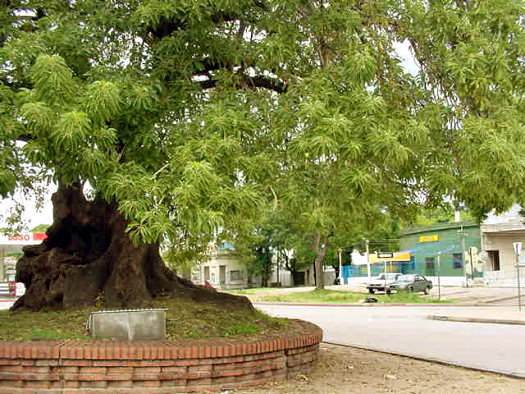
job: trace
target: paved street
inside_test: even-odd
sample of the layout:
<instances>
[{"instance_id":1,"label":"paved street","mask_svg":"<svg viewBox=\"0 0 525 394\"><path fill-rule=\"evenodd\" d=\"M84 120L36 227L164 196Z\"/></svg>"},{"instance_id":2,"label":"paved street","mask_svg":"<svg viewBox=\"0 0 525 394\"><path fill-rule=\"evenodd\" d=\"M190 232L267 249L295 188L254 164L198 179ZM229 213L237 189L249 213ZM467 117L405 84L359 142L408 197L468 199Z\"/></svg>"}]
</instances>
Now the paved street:
<instances>
[{"instance_id":1,"label":"paved street","mask_svg":"<svg viewBox=\"0 0 525 394\"><path fill-rule=\"evenodd\" d=\"M324 329L324 341L333 343L360 347L468 367L518 376L525 377L525 325L512 325L454 322L430 320L426 317L432 313L440 313L475 310L480 312L480 308L457 307L351 307L331 306L323 307L257 304L256 306L271 315L309 320ZM486 308L494 311L497 307Z\"/></svg>"},{"instance_id":2,"label":"paved street","mask_svg":"<svg viewBox=\"0 0 525 394\"><path fill-rule=\"evenodd\" d=\"M0 310L6 310L10 308L13 305L14 301L15 300L8 299L10 300L4 299L0 299Z\"/></svg>"}]
</instances>

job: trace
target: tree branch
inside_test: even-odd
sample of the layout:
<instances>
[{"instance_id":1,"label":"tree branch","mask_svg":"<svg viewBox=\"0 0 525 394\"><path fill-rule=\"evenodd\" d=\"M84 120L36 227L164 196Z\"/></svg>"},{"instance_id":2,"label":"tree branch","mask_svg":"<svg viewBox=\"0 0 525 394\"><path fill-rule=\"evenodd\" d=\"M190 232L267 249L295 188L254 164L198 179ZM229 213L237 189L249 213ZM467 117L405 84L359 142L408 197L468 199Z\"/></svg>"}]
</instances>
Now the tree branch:
<instances>
[{"instance_id":1,"label":"tree branch","mask_svg":"<svg viewBox=\"0 0 525 394\"><path fill-rule=\"evenodd\" d=\"M278 93L283 93L286 91L287 87L285 83L272 78L261 76L257 76L253 77L243 76L233 87L239 89L256 89L261 88L274 91ZM217 81L211 78L207 80L195 81L204 89L211 89L217 87Z\"/></svg>"}]
</instances>

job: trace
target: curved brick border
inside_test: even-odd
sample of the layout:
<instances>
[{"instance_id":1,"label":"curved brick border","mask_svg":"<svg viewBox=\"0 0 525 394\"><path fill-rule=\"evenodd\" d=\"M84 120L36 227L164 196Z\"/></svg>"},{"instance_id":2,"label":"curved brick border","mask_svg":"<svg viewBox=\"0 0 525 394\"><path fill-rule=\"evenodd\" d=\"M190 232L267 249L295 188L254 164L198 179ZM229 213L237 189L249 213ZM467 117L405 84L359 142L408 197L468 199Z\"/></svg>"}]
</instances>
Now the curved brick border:
<instances>
[{"instance_id":1,"label":"curved brick border","mask_svg":"<svg viewBox=\"0 0 525 394\"><path fill-rule=\"evenodd\" d=\"M111 392L119 391L143 393L162 393L210 391L250 386L272 381L282 380L294 375L309 373L313 369L322 335L322 330L314 324L299 320L290 320L290 331L298 334L287 334L262 340L236 339L169 341L116 342L108 341L69 341L0 342L0 393L35 392L77 393L98 391Z\"/></svg>"}]
</instances>

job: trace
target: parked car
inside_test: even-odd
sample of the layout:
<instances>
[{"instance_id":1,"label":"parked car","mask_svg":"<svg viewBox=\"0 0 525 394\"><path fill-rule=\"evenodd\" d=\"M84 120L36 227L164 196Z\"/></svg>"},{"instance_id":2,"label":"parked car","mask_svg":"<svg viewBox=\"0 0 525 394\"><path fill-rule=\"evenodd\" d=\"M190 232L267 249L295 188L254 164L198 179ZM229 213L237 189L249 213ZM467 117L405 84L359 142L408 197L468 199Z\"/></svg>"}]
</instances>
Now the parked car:
<instances>
[{"instance_id":1,"label":"parked car","mask_svg":"<svg viewBox=\"0 0 525 394\"><path fill-rule=\"evenodd\" d=\"M392 285L398 277L403 274L397 273L381 273L378 277L373 279L366 287L368 289L369 293L373 294L377 291L385 291L385 283L386 285L386 293L390 293L393 290Z\"/></svg>"},{"instance_id":2,"label":"parked car","mask_svg":"<svg viewBox=\"0 0 525 394\"><path fill-rule=\"evenodd\" d=\"M408 275L402 275L397 278L392 284L393 289L398 290L404 290L412 292L414 291L421 292L425 292L426 295L430 289L432 289L433 285L431 281L426 279L424 276L417 274L410 274Z\"/></svg>"}]
</instances>

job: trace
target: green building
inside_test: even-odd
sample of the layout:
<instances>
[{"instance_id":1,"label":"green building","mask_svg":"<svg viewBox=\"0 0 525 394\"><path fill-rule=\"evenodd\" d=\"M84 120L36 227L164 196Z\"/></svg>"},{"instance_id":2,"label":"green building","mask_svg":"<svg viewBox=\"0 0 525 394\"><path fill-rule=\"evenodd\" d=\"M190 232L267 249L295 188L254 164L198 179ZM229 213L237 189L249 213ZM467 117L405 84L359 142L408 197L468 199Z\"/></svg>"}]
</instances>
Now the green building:
<instances>
[{"instance_id":1,"label":"green building","mask_svg":"<svg viewBox=\"0 0 525 394\"><path fill-rule=\"evenodd\" d=\"M464 221L451 223L440 223L427 226L415 227L404 230L400 240L400 251L411 251L411 262L403 264L403 273L419 273L426 276L446 276L463 277L466 272L470 273L470 267L465 266L472 261L479 261L478 255L481 249L480 225L473 221ZM437 258L439 251L441 255L439 269L437 262ZM480 276L480 272L474 269L474 276Z\"/></svg>"}]
</instances>

